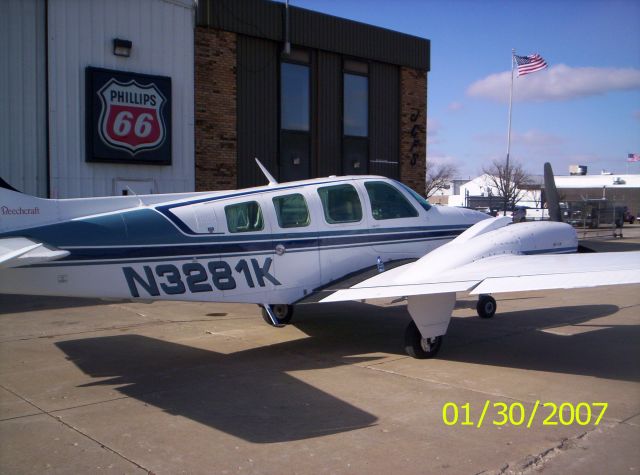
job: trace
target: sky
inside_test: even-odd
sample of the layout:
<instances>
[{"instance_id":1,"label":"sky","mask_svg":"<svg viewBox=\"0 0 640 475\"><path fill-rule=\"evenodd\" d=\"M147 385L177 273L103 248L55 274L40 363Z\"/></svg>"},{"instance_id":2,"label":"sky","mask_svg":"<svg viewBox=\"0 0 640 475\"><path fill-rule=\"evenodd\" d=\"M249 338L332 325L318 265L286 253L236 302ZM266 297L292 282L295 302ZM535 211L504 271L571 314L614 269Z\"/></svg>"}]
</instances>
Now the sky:
<instances>
[{"instance_id":1,"label":"sky","mask_svg":"<svg viewBox=\"0 0 640 475\"><path fill-rule=\"evenodd\" d=\"M521 56L539 53L549 65L548 69L514 79L514 99L512 113L511 159L521 163L530 174L541 174L544 161L551 161L556 174L568 174L569 164L588 165L590 175L605 170L615 173L640 173L640 162L627 163L628 153L640 153L640 0L290 0L291 5L358 21L429 39L431 43L431 69L428 75L427 163L452 163L458 167L460 179L477 176L492 160L506 158L512 48Z\"/></svg>"}]
</instances>

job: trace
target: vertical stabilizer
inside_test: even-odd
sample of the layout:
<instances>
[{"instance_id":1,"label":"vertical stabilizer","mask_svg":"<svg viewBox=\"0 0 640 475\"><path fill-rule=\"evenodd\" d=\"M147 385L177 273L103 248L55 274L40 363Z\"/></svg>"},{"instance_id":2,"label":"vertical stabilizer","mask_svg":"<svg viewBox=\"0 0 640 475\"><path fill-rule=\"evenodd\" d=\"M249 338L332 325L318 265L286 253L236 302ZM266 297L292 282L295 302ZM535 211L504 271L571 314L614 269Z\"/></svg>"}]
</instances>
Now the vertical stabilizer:
<instances>
[{"instance_id":1,"label":"vertical stabilizer","mask_svg":"<svg viewBox=\"0 0 640 475\"><path fill-rule=\"evenodd\" d=\"M546 200L549 216L551 221L562 222L562 218L561 213L558 192L555 183L553 171L550 163L546 162L544 165L544 181Z\"/></svg>"},{"instance_id":2,"label":"vertical stabilizer","mask_svg":"<svg viewBox=\"0 0 640 475\"><path fill-rule=\"evenodd\" d=\"M16 192L20 192L8 183L1 177L0 178L0 188L2 188L10 190Z\"/></svg>"}]
</instances>

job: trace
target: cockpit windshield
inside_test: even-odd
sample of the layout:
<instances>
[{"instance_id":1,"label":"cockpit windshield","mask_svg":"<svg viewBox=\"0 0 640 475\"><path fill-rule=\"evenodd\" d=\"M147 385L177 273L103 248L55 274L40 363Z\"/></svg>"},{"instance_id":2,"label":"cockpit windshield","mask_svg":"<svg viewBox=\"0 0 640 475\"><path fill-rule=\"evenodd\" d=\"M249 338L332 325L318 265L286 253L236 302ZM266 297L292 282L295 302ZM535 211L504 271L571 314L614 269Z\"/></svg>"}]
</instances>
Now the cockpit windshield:
<instances>
[{"instance_id":1,"label":"cockpit windshield","mask_svg":"<svg viewBox=\"0 0 640 475\"><path fill-rule=\"evenodd\" d=\"M419 203L421 207L428 211L430 210L431 206L428 201L419 194L412 189L406 185L402 183L395 180L391 180L398 185L406 191Z\"/></svg>"}]
</instances>

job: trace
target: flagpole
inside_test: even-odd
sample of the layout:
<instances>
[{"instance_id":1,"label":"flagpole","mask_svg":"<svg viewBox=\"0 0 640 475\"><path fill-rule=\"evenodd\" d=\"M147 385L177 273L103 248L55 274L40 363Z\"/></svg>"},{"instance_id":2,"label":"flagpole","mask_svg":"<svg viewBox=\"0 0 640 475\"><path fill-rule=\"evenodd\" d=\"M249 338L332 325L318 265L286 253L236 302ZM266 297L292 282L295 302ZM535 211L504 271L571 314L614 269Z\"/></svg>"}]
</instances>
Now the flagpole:
<instances>
[{"instance_id":1,"label":"flagpole","mask_svg":"<svg viewBox=\"0 0 640 475\"><path fill-rule=\"evenodd\" d=\"M511 82L509 102L508 132L508 139L506 159L505 176L507 182L507 186L503 187L505 192L504 201L503 216L505 216L507 207L508 197L508 193L510 190L510 183L509 166L510 154L511 134L512 112L513 89L514 83L514 61L515 49L512 49L511 66Z\"/></svg>"}]
</instances>

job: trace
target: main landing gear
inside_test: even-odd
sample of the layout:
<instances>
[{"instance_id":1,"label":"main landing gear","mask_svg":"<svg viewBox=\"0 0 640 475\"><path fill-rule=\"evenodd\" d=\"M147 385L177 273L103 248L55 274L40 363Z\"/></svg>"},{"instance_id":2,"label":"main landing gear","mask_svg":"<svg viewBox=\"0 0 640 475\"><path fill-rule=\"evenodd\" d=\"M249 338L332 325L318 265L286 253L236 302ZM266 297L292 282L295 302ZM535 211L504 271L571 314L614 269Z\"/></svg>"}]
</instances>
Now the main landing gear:
<instances>
[{"instance_id":1,"label":"main landing gear","mask_svg":"<svg viewBox=\"0 0 640 475\"><path fill-rule=\"evenodd\" d=\"M429 338L423 338L414 321L411 321L405 332L405 350L408 355L418 359L426 359L435 357L439 351L442 343L442 336L440 336Z\"/></svg>"},{"instance_id":2,"label":"main landing gear","mask_svg":"<svg viewBox=\"0 0 640 475\"><path fill-rule=\"evenodd\" d=\"M483 294L479 297L476 308L479 318L491 318L496 314L497 305L495 299L489 295Z\"/></svg>"},{"instance_id":3,"label":"main landing gear","mask_svg":"<svg viewBox=\"0 0 640 475\"><path fill-rule=\"evenodd\" d=\"M275 327L282 327L291 322L293 315L294 309L293 305L281 304L276 304L272 305L262 305L262 316L266 323Z\"/></svg>"}]
</instances>

